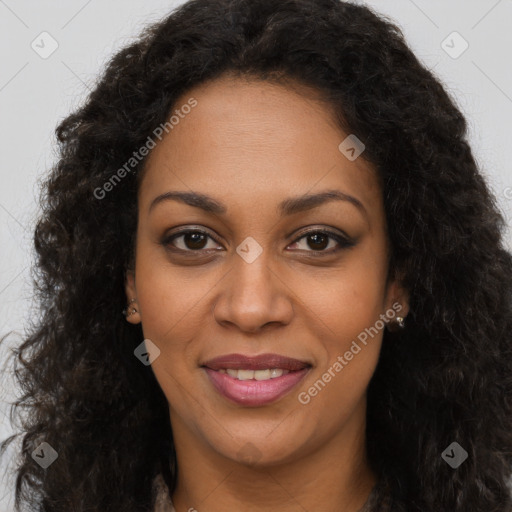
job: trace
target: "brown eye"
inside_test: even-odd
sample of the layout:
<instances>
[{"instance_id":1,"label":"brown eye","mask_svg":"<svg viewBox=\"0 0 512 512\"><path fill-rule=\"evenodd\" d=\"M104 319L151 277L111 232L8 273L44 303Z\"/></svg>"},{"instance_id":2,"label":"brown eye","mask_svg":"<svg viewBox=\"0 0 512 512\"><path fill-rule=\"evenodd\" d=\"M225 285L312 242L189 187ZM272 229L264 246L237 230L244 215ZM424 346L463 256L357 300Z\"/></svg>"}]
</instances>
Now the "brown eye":
<instances>
[{"instance_id":1,"label":"brown eye","mask_svg":"<svg viewBox=\"0 0 512 512\"><path fill-rule=\"evenodd\" d=\"M166 246L177 249L178 251L189 252L194 252L204 250L212 249L217 247L207 247L208 239L213 240L213 239L208 233L198 230L187 230L172 235L165 238L162 243Z\"/></svg>"},{"instance_id":2,"label":"brown eye","mask_svg":"<svg viewBox=\"0 0 512 512\"><path fill-rule=\"evenodd\" d=\"M330 237L324 234L319 233L315 233L307 236L308 244L312 249L319 250L323 250L328 246Z\"/></svg>"},{"instance_id":3,"label":"brown eye","mask_svg":"<svg viewBox=\"0 0 512 512\"><path fill-rule=\"evenodd\" d=\"M304 250L308 252L313 252L330 254L342 249L354 246L355 243L336 233L325 230L315 230L302 234L302 236L295 241L293 245L298 245L301 240L305 240L303 247L299 247L299 250Z\"/></svg>"},{"instance_id":4,"label":"brown eye","mask_svg":"<svg viewBox=\"0 0 512 512\"><path fill-rule=\"evenodd\" d=\"M202 233L191 232L183 235L183 242L187 248L194 249L203 249L206 241L207 236Z\"/></svg>"}]
</instances>

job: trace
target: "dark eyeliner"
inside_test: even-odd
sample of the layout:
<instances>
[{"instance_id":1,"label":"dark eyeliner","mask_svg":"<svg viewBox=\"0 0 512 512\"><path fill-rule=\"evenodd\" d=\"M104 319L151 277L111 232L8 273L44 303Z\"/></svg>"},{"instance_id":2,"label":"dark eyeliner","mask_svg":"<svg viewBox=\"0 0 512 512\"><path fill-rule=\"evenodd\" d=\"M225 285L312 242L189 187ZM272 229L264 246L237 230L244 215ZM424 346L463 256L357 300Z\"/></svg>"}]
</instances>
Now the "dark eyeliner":
<instances>
[{"instance_id":1,"label":"dark eyeliner","mask_svg":"<svg viewBox=\"0 0 512 512\"><path fill-rule=\"evenodd\" d=\"M308 236L316 234L326 235L334 240L338 243L339 247L325 251L317 251L313 250L307 251L297 251L303 253L305 252L314 257L320 257L323 255L334 254L344 249L348 249L356 245L356 241L345 235L345 236L328 229L319 228L299 233L293 241L289 245L293 244ZM216 244L221 245L210 233L198 228L191 229L189 228L164 236L160 243L167 250L181 254L190 254L217 251L216 249L209 249L187 250L178 249L172 245L172 241L178 237L192 233L199 233L212 239Z\"/></svg>"},{"instance_id":2,"label":"dark eyeliner","mask_svg":"<svg viewBox=\"0 0 512 512\"><path fill-rule=\"evenodd\" d=\"M340 245L336 248L325 251L317 251L311 250L306 252L314 257L320 257L323 255L331 255L337 253L342 250L351 248L355 246L357 242L349 237L345 235L345 236L327 229L318 228L303 232L299 234L299 236L291 243L295 243L303 238L315 234L321 234L326 235L332 238Z\"/></svg>"},{"instance_id":3,"label":"dark eyeliner","mask_svg":"<svg viewBox=\"0 0 512 512\"><path fill-rule=\"evenodd\" d=\"M171 234L164 235L160 243L165 249L174 253L178 253L181 255L192 255L196 253L200 254L206 252L218 251L215 249L211 249L189 250L187 251L173 247L172 242L175 238L192 233L196 234L198 233L206 236L212 239L215 243L220 244L210 233L201 229L197 228L192 229L188 228L180 231L175 232Z\"/></svg>"}]
</instances>

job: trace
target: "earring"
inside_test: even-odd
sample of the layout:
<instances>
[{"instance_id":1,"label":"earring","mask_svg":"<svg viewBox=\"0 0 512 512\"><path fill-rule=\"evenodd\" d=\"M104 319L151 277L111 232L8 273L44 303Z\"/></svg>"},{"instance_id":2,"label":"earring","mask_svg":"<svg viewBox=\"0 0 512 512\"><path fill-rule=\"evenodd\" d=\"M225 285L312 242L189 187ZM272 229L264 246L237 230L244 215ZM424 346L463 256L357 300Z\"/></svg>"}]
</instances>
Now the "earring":
<instances>
[{"instance_id":1,"label":"earring","mask_svg":"<svg viewBox=\"0 0 512 512\"><path fill-rule=\"evenodd\" d=\"M402 317L397 317L396 320L397 325L402 329L405 327L405 319Z\"/></svg>"},{"instance_id":2,"label":"earring","mask_svg":"<svg viewBox=\"0 0 512 512\"><path fill-rule=\"evenodd\" d=\"M130 303L131 304L136 301L136 298L132 298L130 301L128 306L126 307L128 308L123 309L122 314L126 317L128 317L135 313L139 312L138 311L135 307L131 307L131 309L130 308Z\"/></svg>"}]
</instances>

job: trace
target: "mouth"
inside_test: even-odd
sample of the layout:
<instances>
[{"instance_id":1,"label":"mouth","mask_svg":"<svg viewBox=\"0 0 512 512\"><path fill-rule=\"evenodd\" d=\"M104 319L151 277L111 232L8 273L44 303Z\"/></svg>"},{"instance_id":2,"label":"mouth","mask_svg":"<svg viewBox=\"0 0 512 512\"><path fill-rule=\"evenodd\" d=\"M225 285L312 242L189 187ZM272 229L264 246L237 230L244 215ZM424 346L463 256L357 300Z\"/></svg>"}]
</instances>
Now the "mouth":
<instances>
[{"instance_id":1,"label":"mouth","mask_svg":"<svg viewBox=\"0 0 512 512\"><path fill-rule=\"evenodd\" d=\"M288 393L302 380L313 366L308 362L275 354L264 354L257 356L246 356L239 354L229 354L205 362L201 366L207 374L210 382L218 393L231 402L239 405L256 407L265 405L276 401Z\"/></svg>"}]
</instances>

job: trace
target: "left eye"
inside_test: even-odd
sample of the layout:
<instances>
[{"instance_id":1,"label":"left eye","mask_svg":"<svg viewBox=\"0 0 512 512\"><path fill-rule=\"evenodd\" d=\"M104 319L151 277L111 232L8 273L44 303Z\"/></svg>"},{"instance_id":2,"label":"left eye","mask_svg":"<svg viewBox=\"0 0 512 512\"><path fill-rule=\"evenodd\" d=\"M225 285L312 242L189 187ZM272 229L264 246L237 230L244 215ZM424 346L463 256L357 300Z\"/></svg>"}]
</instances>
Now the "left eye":
<instances>
[{"instance_id":1,"label":"left eye","mask_svg":"<svg viewBox=\"0 0 512 512\"><path fill-rule=\"evenodd\" d=\"M298 249L310 252L332 253L344 248L350 247L355 244L339 234L324 230L313 230L302 234L291 246L298 245L300 241L305 240L305 244L313 251L308 251L308 249L303 247ZM183 252L197 252L201 250L211 250L217 247L207 247L207 239L215 241L208 233L198 230L187 230L170 236L163 240L163 244ZM339 248L333 248L330 242L334 242L333 246L339 245ZM177 243L178 239L181 242Z\"/></svg>"},{"instance_id":2,"label":"left eye","mask_svg":"<svg viewBox=\"0 0 512 512\"><path fill-rule=\"evenodd\" d=\"M317 230L305 233L292 244L298 245L301 240L306 240L305 244L315 250L312 252L323 252L332 253L344 248L352 246L354 244L339 234L323 230ZM329 241L333 241L335 247L337 242L339 247L333 249L331 245L329 248ZM304 251L308 249L300 249ZM327 251L326 249L331 249Z\"/></svg>"}]
</instances>

